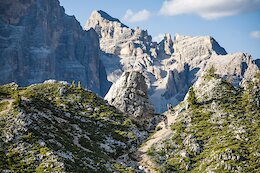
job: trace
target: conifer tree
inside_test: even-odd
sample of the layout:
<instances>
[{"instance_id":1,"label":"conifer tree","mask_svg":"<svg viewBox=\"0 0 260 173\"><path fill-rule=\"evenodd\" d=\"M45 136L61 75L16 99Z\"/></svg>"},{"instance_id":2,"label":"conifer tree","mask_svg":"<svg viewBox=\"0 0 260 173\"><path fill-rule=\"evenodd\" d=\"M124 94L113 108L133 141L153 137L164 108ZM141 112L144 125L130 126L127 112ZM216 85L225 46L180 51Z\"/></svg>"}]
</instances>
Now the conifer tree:
<instances>
[{"instance_id":1,"label":"conifer tree","mask_svg":"<svg viewBox=\"0 0 260 173\"><path fill-rule=\"evenodd\" d=\"M191 87L189 91L188 100L187 100L189 105L192 105L190 106L195 105L197 104L197 101L195 93L193 87Z\"/></svg>"},{"instance_id":2,"label":"conifer tree","mask_svg":"<svg viewBox=\"0 0 260 173\"><path fill-rule=\"evenodd\" d=\"M78 89L81 89L81 83L82 82L78 81Z\"/></svg>"},{"instance_id":3,"label":"conifer tree","mask_svg":"<svg viewBox=\"0 0 260 173\"><path fill-rule=\"evenodd\" d=\"M75 89L76 85L74 79L72 82L72 87L74 87Z\"/></svg>"}]
</instances>

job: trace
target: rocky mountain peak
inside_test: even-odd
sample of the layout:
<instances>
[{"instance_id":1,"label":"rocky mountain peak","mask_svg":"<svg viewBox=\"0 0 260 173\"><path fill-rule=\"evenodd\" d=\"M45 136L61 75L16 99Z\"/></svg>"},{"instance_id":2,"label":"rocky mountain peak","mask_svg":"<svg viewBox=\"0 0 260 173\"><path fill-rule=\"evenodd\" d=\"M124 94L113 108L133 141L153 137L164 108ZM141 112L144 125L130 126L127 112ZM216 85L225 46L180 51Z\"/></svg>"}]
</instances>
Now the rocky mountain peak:
<instances>
[{"instance_id":1,"label":"rocky mountain peak","mask_svg":"<svg viewBox=\"0 0 260 173\"><path fill-rule=\"evenodd\" d=\"M95 10L97 11L93 11L90 18L93 17L95 18L96 17L102 18L108 20L108 21L112 21L122 23L117 19L112 17L108 14L105 12L101 10Z\"/></svg>"},{"instance_id":2,"label":"rocky mountain peak","mask_svg":"<svg viewBox=\"0 0 260 173\"><path fill-rule=\"evenodd\" d=\"M152 118L154 114L154 110L151 104L149 103L147 89L148 89L143 74L137 71L132 71L130 72L124 72L118 81L114 84L112 86L105 98L110 104L116 107L123 112L127 113L128 114L134 118L139 121L146 121Z\"/></svg>"},{"instance_id":3,"label":"rocky mountain peak","mask_svg":"<svg viewBox=\"0 0 260 173\"><path fill-rule=\"evenodd\" d=\"M159 43L159 49L158 47L159 51L158 49L159 55L160 56L158 57L165 58L171 56L171 55L174 51L173 45L173 41L170 34L168 33L167 32L164 36L163 40ZM165 56L166 54L166 57Z\"/></svg>"},{"instance_id":4,"label":"rocky mountain peak","mask_svg":"<svg viewBox=\"0 0 260 173\"><path fill-rule=\"evenodd\" d=\"M129 28L125 25L120 22L120 20L112 17L108 14L105 12L101 10L91 12L91 15L86 23L84 27L85 30L90 30L88 29L93 28L98 34L100 38L113 38L121 32L123 32L123 30L129 30Z\"/></svg>"},{"instance_id":5,"label":"rocky mountain peak","mask_svg":"<svg viewBox=\"0 0 260 173\"><path fill-rule=\"evenodd\" d=\"M191 55L192 57L201 56L209 54L210 55L216 53L214 54L222 55L226 55L227 53L224 48L220 46L216 40L210 36L185 36L178 34L176 34L175 37L174 48L175 52L179 53L183 53Z\"/></svg>"},{"instance_id":6,"label":"rocky mountain peak","mask_svg":"<svg viewBox=\"0 0 260 173\"><path fill-rule=\"evenodd\" d=\"M100 24L100 22L112 22L117 23L117 24L122 26L123 27L127 27L127 26L121 23L119 19L111 17L110 15L105 12L101 10L96 10L92 12L87 23L86 23L85 28L85 29L89 29L89 27L93 26L91 25L94 23L96 24ZM89 24L88 22L90 22ZM92 23L91 22L93 22L93 23Z\"/></svg>"},{"instance_id":7,"label":"rocky mountain peak","mask_svg":"<svg viewBox=\"0 0 260 173\"><path fill-rule=\"evenodd\" d=\"M124 24L119 21L121 20L112 17L108 14L100 10L98 11L93 11L90 17L86 23L84 28L87 30L91 28L95 29L95 30L98 34L100 38L101 45L101 49L107 53L111 53L116 54L120 53L120 47L118 44L126 43L128 41L140 41L148 43L148 45L150 45L152 41L152 37L148 34L147 30L142 30L142 29L138 27L135 29L131 29L127 26ZM108 46L109 44L109 48L107 48ZM112 50L111 52L111 48L113 48ZM127 44L122 44L125 45Z\"/></svg>"},{"instance_id":8,"label":"rocky mountain peak","mask_svg":"<svg viewBox=\"0 0 260 173\"><path fill-rule=\"evenodd\" d=\"M239 86L243 80L251 80L255 75L255 74L259 72L259 69L256 64L251 55L250 55L246 53L233 53L235 54L221 55L212 55L210 59L209 59L204 71L208 69L213 66L216 70L216 74L227 80L235 86Z\"/></svg>"},{"instance_id":9,"label":"rocky mountain peak","mask_svg":"<svg viewBox=\"0 0 260 173\"><path fill-rule=\"evenodd\" d=\"M165 33L164 39L165 38L167 40L171 40L171 34L169 33Z\"/></svg>"},{"instance_id":10,"label":"rocky mountain peak","mask_svg":"<svg viewBox=\"0 0 260 173\"><path fill-rule=\"evenodd\" d=\"M258 70L253 62L249 61L253 58L243 54L236 54L228 55L224 48L220 46L216 40L210 36L186 36L178 34L172 39L171 35L166 33L162 41L158 43L153 41L147 30L143 30L139 27L132 29L127 27L118 20L106 14L96 11L90 18L87 23L87 28L93 28L98 34L100 38L101 59L104 64L109 80L114 83L119 79L123 72L134 71L142 71L145 77L148 88L149 99L158 113L166 110L166 105L170 103L175 105L182 101L187 92L189 87L195 82L202 72L212 65L216 66L218 74L226 79L231 79L233 84L237 87L244 78L247 78Z\"/></svg>"}]
</instances>

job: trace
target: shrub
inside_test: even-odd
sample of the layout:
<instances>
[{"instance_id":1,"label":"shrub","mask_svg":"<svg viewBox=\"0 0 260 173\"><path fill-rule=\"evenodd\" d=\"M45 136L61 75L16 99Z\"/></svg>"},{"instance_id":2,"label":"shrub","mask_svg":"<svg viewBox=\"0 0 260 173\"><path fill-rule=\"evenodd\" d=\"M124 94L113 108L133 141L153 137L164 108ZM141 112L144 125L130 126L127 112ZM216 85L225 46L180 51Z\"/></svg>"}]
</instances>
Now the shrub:
<instances>
[{"instance_id":1,"label":"shrub","mask_svg":"<svg viewBox=\"0 0 260 173\"><path fill-rule=\"evenodd\" d=\"M76 86L75 81L73 79L71 87L72 86L74 89Z\"/></svg>"},{"instance_id":2,"label":"shrub","mask_svg":"<svg viewBox=\"0 0 260 173\"><path fill-rule=\"evenodd\" d=\"M189 91L188 100L187 100L189 105L192 105L190 106L195 105L197 104L197 101L195 93L193 87L191 87Z\"/></svg>"},{"instance_id":3,"label":"shrub","mask_svg":"<svg viewBox=\"0 0 260 173\"><path fill-rule=\"evenodd\" d=\"M4 102L0 102L0 112L6 110L8 107L9 102L7 101L2 101Z\"/></svg>"},{"instance_id":4,"label":"shrub","mask_svg":"<svg viewBox=\"0 0 260 173\"><path fill-rule=\"evenodd\" d=\"M81 89L81 83L82 82L78 81L78 89Z\"/></svg>"},{"instance_id":5,"label":"shrub","mask_svg":"<svg viewBox=\"0 0 260 173\"><path fill-rule=\"evenodd\" d=\"M158 131L162 129L162 127L161 126L157 126L155 130L156 131Z\"/></svg>"}]
</instances>

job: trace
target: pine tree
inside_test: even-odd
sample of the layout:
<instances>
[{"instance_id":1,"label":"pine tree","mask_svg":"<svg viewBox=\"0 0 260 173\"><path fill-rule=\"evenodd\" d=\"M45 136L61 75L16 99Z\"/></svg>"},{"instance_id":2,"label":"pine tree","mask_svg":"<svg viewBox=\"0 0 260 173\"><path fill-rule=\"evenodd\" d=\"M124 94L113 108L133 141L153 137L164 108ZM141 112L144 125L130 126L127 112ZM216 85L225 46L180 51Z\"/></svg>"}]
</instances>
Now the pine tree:
<instances>
[{"instance_id":1,"label":"pine tree","mask_svg":"<svg viewBox=\"0 0 260 173\"><path fill-rule=\"evenodd\" d=\"M192 105L190 106L195 105L197 104L197 101L195 93L193 87L191 87L189 91L188 100L187 100L189 105Z\"/></svg>"},{"instance_id":2,"label":"pine tree","mask_svg":"<svg viewBox=\"0 0 260 173\"><path fill-rule=\"evenodd\" d=\"M212 77L215 77L216 75L216 70L213 65L207 70L207 74Z\"/></svg>"},{"instance_id":3,"label":"pine tree","mask_svg":"<svg viewBox=\"0 0 260 173\"><path fill-rule=\"evenodd\" d=\"M72 82L72 87L75 88L76 86L74 79Z\"/></svg>"},{"instance_id":4,"label":"pine tree","mask_svg":"<svg viewBox=\"0 0 260 173\"><path fill-rule=\"evenodd\" d=\"M78 89L81 89L81 83L82 82L78 81Z\"/></svg>"}]
</instances>

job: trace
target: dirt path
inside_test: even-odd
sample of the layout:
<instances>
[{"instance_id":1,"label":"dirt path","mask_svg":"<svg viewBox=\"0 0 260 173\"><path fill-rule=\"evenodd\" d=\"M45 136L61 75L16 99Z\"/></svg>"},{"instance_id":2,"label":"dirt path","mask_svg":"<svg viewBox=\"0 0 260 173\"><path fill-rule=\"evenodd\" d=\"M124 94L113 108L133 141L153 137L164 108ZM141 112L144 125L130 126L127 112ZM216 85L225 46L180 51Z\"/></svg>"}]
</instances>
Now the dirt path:
<instances>
[{"instance_id":1,"label":"dirt path","mask_svg":"<svg viewBox=\"0 0 260 173\"><path fill-rule=\"evenodd\" d=\"M0 115L6 114L11 108L12 104L14 101L14 99L2 99L4 100L0 100L0 104L2 102L9 102L8 106L7 104L7 109L6 109L2 111L0 111Z\"/></svg>"},{"instance_id":2,"label":"dirt path","mask_svg":"<svg viewBox=\"0 0 260 173\"><path fill-rule=\"evenodd\" d=\"M176 118L178 115L176 114L172 115L172 113L166 113L166 115L168 119L168 127L166 128L164 123L163 121L158 124L158 126L162 127L162 129L158 131L147 141L146 141L144 145L140 148L139 149L137 153L139 160L139 164L146 173L157 173L156 168L156 164L155 166L153 162L152 164L151 158L148 154L147 156L147 152L152 145L160 142L170 137L172 133L171 128L170 130L170 125L174 123Z\"/></svg>"}]
</instances>

